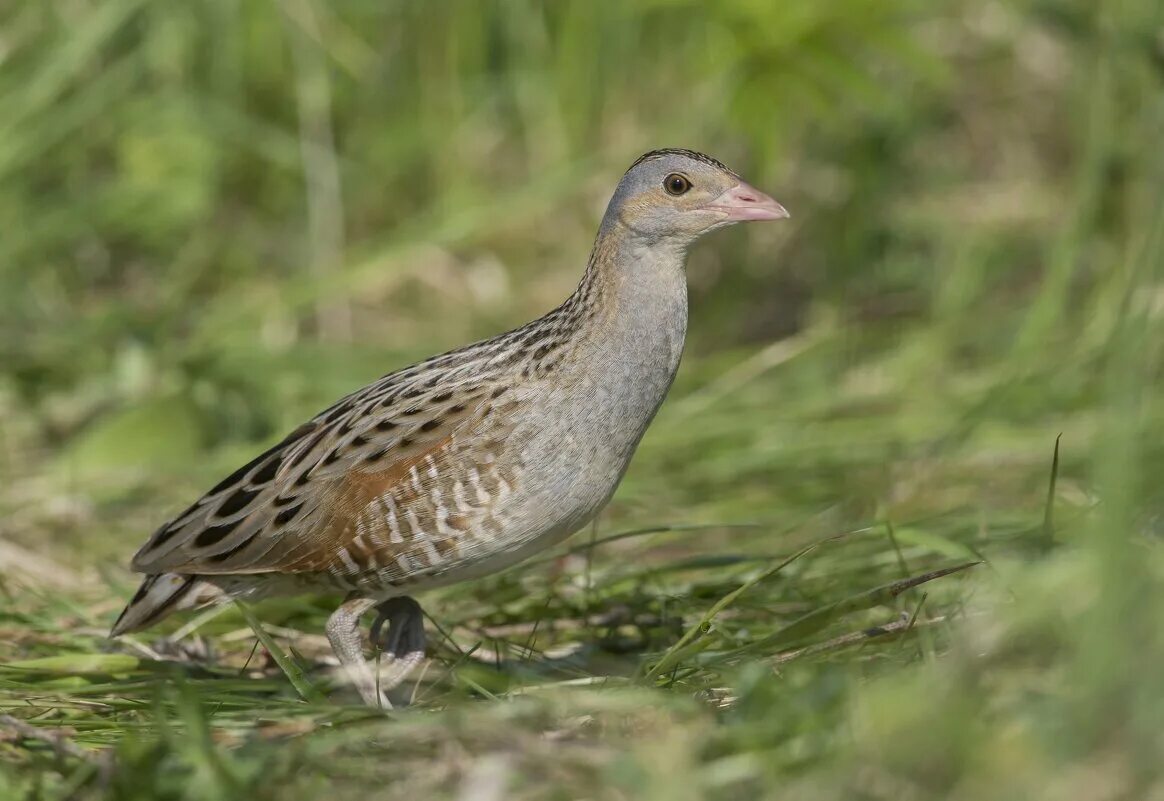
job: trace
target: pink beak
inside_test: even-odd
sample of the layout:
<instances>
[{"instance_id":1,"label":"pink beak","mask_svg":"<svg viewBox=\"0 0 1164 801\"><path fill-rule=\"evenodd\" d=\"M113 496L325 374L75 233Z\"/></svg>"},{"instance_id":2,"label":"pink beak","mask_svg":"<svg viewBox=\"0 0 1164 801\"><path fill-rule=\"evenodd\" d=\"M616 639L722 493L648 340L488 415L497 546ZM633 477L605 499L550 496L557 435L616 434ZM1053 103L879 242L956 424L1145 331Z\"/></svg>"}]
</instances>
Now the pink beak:
<instances>
[{"instance_id":1,"label":"pink beak","mask_svg":"<svg viewBox=\"0 0 1164 801\"><path fill-rule=\"evenodd\" d=\"M788 218L789 214L783 206L770 197L745 182L741 181L736 186L723 193L706 206L706 209L724 213L727 221L762 221Z\"/></svg>"}]
</instances>

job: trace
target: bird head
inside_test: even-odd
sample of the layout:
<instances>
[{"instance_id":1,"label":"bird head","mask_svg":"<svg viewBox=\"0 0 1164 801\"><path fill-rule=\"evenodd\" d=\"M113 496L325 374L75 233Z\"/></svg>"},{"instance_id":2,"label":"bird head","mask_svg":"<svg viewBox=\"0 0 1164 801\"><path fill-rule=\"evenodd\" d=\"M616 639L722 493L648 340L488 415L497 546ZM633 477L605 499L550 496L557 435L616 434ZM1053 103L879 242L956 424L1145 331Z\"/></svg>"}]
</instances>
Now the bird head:
<instances>
[{"instance_id":1,"label":"bird head","mask_svg":"<svg viewBox=\"0 0 1164 801\"><path fill-rule=\"evenodd\" d=\"M745 182L734 172L714 158L690 150L668 149L647 153L634 162L622 178L607 209L603 227L620 224L649 242L672 240L685 246L707 232L740 222L783 219L789 216L787 211L773 199Z\"/></svg>"}]
</instances>

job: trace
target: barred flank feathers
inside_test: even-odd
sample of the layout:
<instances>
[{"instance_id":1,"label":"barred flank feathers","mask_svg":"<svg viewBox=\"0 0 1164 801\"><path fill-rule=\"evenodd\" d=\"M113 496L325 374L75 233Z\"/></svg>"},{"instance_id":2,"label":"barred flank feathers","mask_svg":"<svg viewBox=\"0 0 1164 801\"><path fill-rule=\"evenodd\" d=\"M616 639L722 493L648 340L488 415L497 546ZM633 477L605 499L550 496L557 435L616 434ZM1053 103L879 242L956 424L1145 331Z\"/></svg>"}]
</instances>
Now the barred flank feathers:
<instances>
[{"instance_id":1,"label":"barred flank feathers","mask_svg":"<svg viewBox=\"0 0 1164 801\"><path fill-rule=\"evenodd\" d=\"M205 605L221 596L221 590L198 576L164 573L147 577L113 626L110 637L147 628L173 612Z\"/></svg>"}]
</instances>

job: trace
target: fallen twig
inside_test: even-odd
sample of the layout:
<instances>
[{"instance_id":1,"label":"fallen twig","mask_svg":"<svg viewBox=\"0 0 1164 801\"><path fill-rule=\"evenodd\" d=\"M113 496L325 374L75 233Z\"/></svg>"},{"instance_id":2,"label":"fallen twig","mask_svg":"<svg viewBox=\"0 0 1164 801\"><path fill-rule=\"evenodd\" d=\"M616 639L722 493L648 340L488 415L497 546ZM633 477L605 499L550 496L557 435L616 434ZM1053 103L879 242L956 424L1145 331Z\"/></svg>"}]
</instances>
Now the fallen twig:
<instances>
[{"instance_id":1,"label":"fallen twig","mask_svg":"<svg viewBox=\"0 0 1164 801\"><path fill-rule=\"evenodd\" d=\"M890 623L839 636L823 642L776 654L769 660L775 665L781 665L799 658L833 650L879 638L905 633L912 629L937 625L948 620L945 616L924 620L917 620L904 617Z\"/></svg>"}]
</instances>

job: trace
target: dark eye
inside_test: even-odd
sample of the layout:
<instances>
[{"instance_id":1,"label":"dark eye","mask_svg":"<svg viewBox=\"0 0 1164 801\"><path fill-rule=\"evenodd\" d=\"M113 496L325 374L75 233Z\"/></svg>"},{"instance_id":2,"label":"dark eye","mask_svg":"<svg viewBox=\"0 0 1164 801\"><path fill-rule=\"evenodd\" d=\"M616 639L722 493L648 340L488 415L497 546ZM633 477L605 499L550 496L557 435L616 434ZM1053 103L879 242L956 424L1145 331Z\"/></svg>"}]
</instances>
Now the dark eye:
<instances>
[{"instance_id":1,"label":"dark eye","mask_svg":"<svg viewBox=\"0 0 1164 801\"><path fill-rule=\"evenodd\" d=\"M687 178L679 174L670 174L664 180L664 187L667 192L672 195L677 196L684 194L691 188L691 183Z\"/></svg>"}]
</instances>

